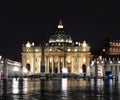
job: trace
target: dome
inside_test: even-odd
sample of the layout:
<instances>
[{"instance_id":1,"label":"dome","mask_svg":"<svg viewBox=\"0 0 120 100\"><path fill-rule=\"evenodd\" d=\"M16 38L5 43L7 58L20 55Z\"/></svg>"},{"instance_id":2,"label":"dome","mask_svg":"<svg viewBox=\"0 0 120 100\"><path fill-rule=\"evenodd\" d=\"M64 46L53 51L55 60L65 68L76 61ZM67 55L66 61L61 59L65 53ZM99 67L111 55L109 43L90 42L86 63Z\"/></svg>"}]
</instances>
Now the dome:
<instances>
[{"instance_id":1,"label":"dome","mask_svg":"<svg viewBox=\"0 0 120 100\"><path fill-rule=\"evenodd\" d=\"M61 20L60 21L58 25L58 27L54 34L50 36L49 43L72 43L72 39L71 36L64 31L64 27Z\"/></svg>"}]
</instances>

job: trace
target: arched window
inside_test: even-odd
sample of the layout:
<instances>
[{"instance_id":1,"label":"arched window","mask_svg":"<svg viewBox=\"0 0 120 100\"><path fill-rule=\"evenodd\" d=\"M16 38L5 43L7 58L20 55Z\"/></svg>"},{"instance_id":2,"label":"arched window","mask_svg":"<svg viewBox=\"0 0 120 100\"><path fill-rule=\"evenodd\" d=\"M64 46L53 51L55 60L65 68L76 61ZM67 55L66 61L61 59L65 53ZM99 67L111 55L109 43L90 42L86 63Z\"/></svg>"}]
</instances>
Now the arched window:
<instances>
[{"instance_id":1,"label":"arched window","mask_svg":"<svg viewBox=\"0 0 120 100\"><path fill-rule=\"evenodd\" d=\"M113 52L115 52L115 48L113 48Z\"/></svg>"},{"instance_id":2,"label":"arched window","mask_svg":"<svg viewBox=\"0 0 120 100\"><path fill-rule=\"evenodd\" d=\"M112 52L112 48L110 48L110 52Z\"/></svg>"},{"instance_id":3,"label":"arched window","mask_svg":"<svg viewBox=\"0 0 120 100\"><path fill-rule=\"evenodd\" d=\"M26 66L26 68L29 72L30 70L30 66L29 62Z\"/></svg>"},{"instance_id":4,"label":"arched window","mask_svg":"<svg viewBox=\"0 0 120 100\"><path fill-rule=\"evenodd\" d=\"M82 66L83 73L87 74L86 73L86 65L84 63Z\"/></svg>"},{"instance_id":5,"label":"arched window","mask_svg":"<svg viewBox=\"0 0 120 100\"><path fill-rule=\"evenodd\" d=\"M114 41L113 44L114 47L116 45Z\"/></svg>"}]
</instances>

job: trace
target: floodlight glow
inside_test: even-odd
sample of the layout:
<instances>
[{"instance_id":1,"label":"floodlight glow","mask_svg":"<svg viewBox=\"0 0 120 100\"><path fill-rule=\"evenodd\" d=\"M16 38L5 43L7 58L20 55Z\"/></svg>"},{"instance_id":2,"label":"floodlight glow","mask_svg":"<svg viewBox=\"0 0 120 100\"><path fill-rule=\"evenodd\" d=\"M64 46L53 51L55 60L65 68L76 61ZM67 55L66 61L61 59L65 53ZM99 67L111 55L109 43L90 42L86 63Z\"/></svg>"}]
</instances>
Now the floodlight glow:
<instances>
[{"instance_id":1,"label":"floodlight glow","mask_svg":"<svg viewBox=\"0 0 120 100\"><path fill-rule=\"evenodd\" d=\"M58 28L63 28L63 25L58 25Z\"/></svg>"},{"instance_id":2,"label":"floodlight glow","mask_svg":"<svg viewBox=\"0 0 120 100\"><path fill-rule=\"evenodd\" d=\"M30 42L28 41L26 45L27 48L30 48L31 46Z\"/></svg>"},{"instance_id":3,"label":"floodlight glow","mask_svg":"<svg viewBox=\"0 0 120 100\"><path fill-rule=\"evenodd\" d=\"M35 49L36 52L38 52L38 49Z\"/></svg>"},{"instance_id":4,"label":"floodlight glow","mask_svg":"<svg viewBox=\"0 0 120 100\"><path fill-rule=\"evenodd\" d=\"M26 69L23 70L24 73L28 73L28 70Z\"/></svg>"},{"instance_id":5,"label":"floodlight glow","mask_svg":"<svg viewBox=\"0 0 120 100\"><path fill-rule=\"evenodd\" d=\"M92 61L91 64L92 67L94 65L94 61Z\"/></svg>"},{"instance_id":6,"label":"floodlight glow","mask_svg":"<svg viewBox=\"0 0 120 100\"><path fill-rule=\"evenodd\" d=\"M120 63L120 61L117 62Z\"/></svg>"},{"instance_id":7,"label":"floodlight glow","mask_svg":"<svg viewBox=\"0 0 120 100\"><path fill-rule=\"evenodd\" d=\"M83 42L82 46L85 47L87 46L86 41L83 41Z\"/></svg>"},{"instance_id":8,"label":"floodlight glow","mask_svg":"<svg viewBox=\"0 0 120 100\"><path fill-rule=\"evenodd\" d=\"M65 68L62 68L62 73L68 73L68 72L67 68L63 67Z\"/></svg>"},{"instance_id":9,"label":"floodlight glow","mask_svg":"<svg viewBox=\"0 0 120 100\"><path fill-rule=\"evenodd\" d=\"M18 84L18 80L17 80L13 78L12 91L13 94L18 94L19 92L19 90L18 87L19 89Z\"/></svg>"},{"instance_id":10,"label":"floodlight glow","mask_svg":"<svg viewBox=\"0 0 120 100\"><path fill-rule=\"evenodd\" d=\"M112 63L112 61L109 62Z\"/></svg>"},{"instance_id":11,"label":"floodlight glow","mask_svg":"<svg viewBox=\"0 0 120 100\"><path fill-rule=\"evenodd\" d=\"M0 61L2 57L0 54Z\"/></svg>"},{"instance_id":12,"label":"floodlight glow","mask_svg":"<svg viewBox=\"0 0 120 100\"><path fill-rule=\"evenodd\" d=\"M23 89L23 93L26 94L28 90L28 79L26 78L24 78L24 82Z\"/></svg>"},{"instance_id":13,"label":"floodlight glow","mask_svg":"<svg viewBox=\"0 0 120 100\"><path fill-rule=\"evenodd\" d=\"M97 61L97 65L99 62L100 61Z\"/></svg>"},{"instance_id":14,"label":"floodlight glow","mask_svg":"<svg viewBox=\"0 0 120 100\"><path fill-rule=\"evenodd\" d=\"M104 63L104 61L101 61L101 63Z\"/></svg>"},{"instance_id":15,"label":"floodlight glow","mask_svg":"<svg viewBox=\"0 0 120 100\"><path fill-rule=\"evenodd\" d=\"M19 68L15 67L14 66L13 71L19 71Z\"/></svg>"},{"instance_id":16,"label":"floodlight glow","mask_svg":"<svg viewBox=\"0 0 120 100\"><path fill-rule=\"evenodd\" d=\"M62 79L62 89L63 91L67 90L67 78L63 78L65 79Z\"/></svg>"},{"instance_id":17,"label":"floodlight glow","mask_svg":"<svg viewBox=\"0 0 120 100\"><path fill-rule=\"evenodd\" d=\"M75 53L77 50L78 49L75 49Z\"/></svg>"}]
</instances>

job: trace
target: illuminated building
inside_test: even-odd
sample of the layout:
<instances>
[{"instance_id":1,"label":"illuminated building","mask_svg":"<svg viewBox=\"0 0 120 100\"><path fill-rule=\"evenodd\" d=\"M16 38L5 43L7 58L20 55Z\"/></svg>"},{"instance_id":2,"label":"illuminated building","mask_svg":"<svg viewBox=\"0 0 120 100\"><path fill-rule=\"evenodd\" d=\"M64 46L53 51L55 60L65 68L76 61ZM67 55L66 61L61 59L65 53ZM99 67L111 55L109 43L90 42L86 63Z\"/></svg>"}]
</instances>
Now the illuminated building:
<instances>
[{"instance_id":1,"label":"illuminated building","mask_svg":"<svg viewBox=\"0 0 120 100\"><path fill-rule=\"evenodd\" d=\"M106 40L105 42L104 40L103 48L102 49L103 53L105 53L107 55L120 55L120 40Z\"/></svg>"},{"instance_id":2,"label":"illuminated building","mask_svg":"<svg viewBox=\"0 0 120 100\"><path fill-rule=\"evenodd\" d=\"M0 77L2 75L4 77L16 76L20 76L22 72L21 71L21 65L22 67L21 62L14 61L6 58L1 57L0 60Z\"/></svg>"},{"instance_id":3,"label":"illuminated building","mask_svg":"<svg viewBox=\"0 0 120 100\"><path fill-rule=\"evenodd\" d=\"M101 75L99 76L113 76L117 77L120 72L120 40L105 40L102 47L100 51L100 54L96 55L98 56L94 58L96 59L93 59L94 64L92 64L93 71L91 72L94 73L93 75L95 75L97 73L99 73L95 71L95 68L98 72L99 70L99 65L101 68L100 67L101 72Z\"/></svg>"},{"instance_id":4,"label":"illuminated building","mask_svg":"<svg viewBox=\"0 0 120 100\"><path fill-rule=\"evenodd\" d=\"M51 35L48 42L43 45L35 46L35 44L33 43L28 42L24 45L23 43L22 52L22 62L23 68L27 68L29 72L29 74L39 73L43 72L48 73L63 73L63 69L66 69L66 74L67 72L70 73L83 74L90 75L90 69L89 65L91 57L90 47L88 43L85 42L87 41L79 42L73 42L73 41L70 35L64 31L64 27L62 22L61 19L58 25L57 29L54 34ZM43 65L43 69L42 67Z\"/></svg>"}]
</instances>

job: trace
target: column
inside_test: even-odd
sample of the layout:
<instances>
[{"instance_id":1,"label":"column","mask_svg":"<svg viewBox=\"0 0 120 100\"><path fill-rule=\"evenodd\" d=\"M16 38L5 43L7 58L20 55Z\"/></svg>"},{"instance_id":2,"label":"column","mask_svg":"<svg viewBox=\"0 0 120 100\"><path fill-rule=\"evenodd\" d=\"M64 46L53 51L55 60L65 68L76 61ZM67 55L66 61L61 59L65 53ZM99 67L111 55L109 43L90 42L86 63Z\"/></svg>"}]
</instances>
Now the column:
<instances>
[{"instance_id":1,"label":"column","mask_svg":"<svg viewBox=\"0 0 120 100\"><path fill-rule=\"evenodd\" d=\"M45 55L44 65L45 69L45 74L47 71L47 57ZM46 63L45 64L45 62L46 62Z\"/></svg>"},{"instance_id":2,"label":"column","mask_svg":"<svg viewBox=\"0 0 120 100\"><path fill-rule=\"evenodd\" d=\"M80 56L78 56L78 68L79 70L78 69L78 74L80 74Z\"/></svg>"},{"instance_id":3,"label":"column","mask_svg":"<svg viewBox=\"0 0 120 100\"><path fill-rule=\"evenodd\" d=\"M80 68L79 66L80 74L82 74L82 64L83 64L82 60L82 56L80 56L79 59L79 64Z\"/></svg>"},{"instance_id":4,"label":"column","mask_svg":"<svg viewBox=\"0 0 120 100\"><path fill-rule=\"evenodd\" d=\"M45 59L45 63L46 61L45 66L45 73L49 72L47 71L48 65L47 67L48 63L48 57L46 55Z\"/></svg>"},{"instance_id":5,"label":"column","mask_svg":"<svg viewBox=\"0 0 120 100\"><path fill-rule=\"evenodd\" d=\"M34 61L35 57L34 59L35 56L33 52L33 56L31 53L30 58L30 65L32 68L31 72L32 70L32 74L35 74L35 64L34 66L35 60Z\"/></svg>"},{"instance_id":6,"label":"column","mask_svg":"<svg viewBox=\"0 0 120 100\"><path fill-rule=\"evenodd\" d=\"M54 73L53 70L53 56L52 59L52 73Z\"/></svg>"},{"instance_id":7,"label":"column","mask_svg":"<svg viewBox=\"0 0 120 100\"><path fill-rule=\"evenodd\" d=\"M117 66L117 75L119 75L119 66Z\"/></svg>"},{"instance_id":8,"label":"column","mask_svg":"<svg viewBox=\"0 0 120 100\"><path fill-rule=\"evenodd\" d=\"M4 58L3 67L3 78L6 78L6 71L7 63L7 59Z\"/></svg>"},{"instance_id":9,"label":"column","mask_svg":"<svg viewBox=\"0 0 120 100\"><path fill-rule=\"evenodd\" d=\"M90 64L89 66L90 58L88 57L86 57L86 61L87 73L86 74L90 76L90 71L91 73L90 68Z\"/></svg>"},{"instance_id":10,"label":"column","mask_svg":"<svg viewBox=\"0 0 120 100\"><path fill-rule=\"evenodd\" d=\"M73 68L73 67L74 63L73 65L74 61L73 60L74 60L72 56L72 63L71 69L71 73L74 73Z\"/></svg>"},{"instance_id":11,"label":"column","mask_svg":"<svg viewBox=\"0 0 120 100\"><path fill-rule=\"evenodd\" d=\"M48 68L47 66L48 70L47 72L49 73L49 56L48 58Z\"/></svg>"},{"instance_id":12,"label":"column","mask_svg":"<svg viewBox=\"0 0 120 100\"><path fill-rule=\"evenodd\" d=\"M115 77L115 66L113 66L113 74Z\"/></svg>"},{"instance_id":13,"label":"column","mask_svg":"<svg viewBox=\"0 0 120 100\"><path fill-rule=\"evenodd\" d=\"M39 59L39 65L38 63L39 67L39 71L41 74L41 56Z\"/></svg>"},{"instance_id":14,"label":"column","mask_svg":"<svg viewBox=\"0 0 120 100\"><path fill-rule=\"evenodd\" d=\"M60 73L60 61L58 61L58 73Z\"/></svg>"},{"instance_id":15,"label":"column","mask_svg":"<svg viewBox=\"0 0 120 100\"><path fill-rule=\"evenodd\" d=\"M62 59L63 63L63 68L65 67L64 64L65 66L64 62L65 64L64 60L64 56Z\"/></svg>"},{"instance_id":16,"label":"column","mask_svg":"<svg viewBox=\"0 0 120 100\"><path fill-rule=\"evenodd\" d=\"M117 69L117 66L115 66L115 73L117 77L117 71L118 73Z\"/></svg>"}]
</instances>

